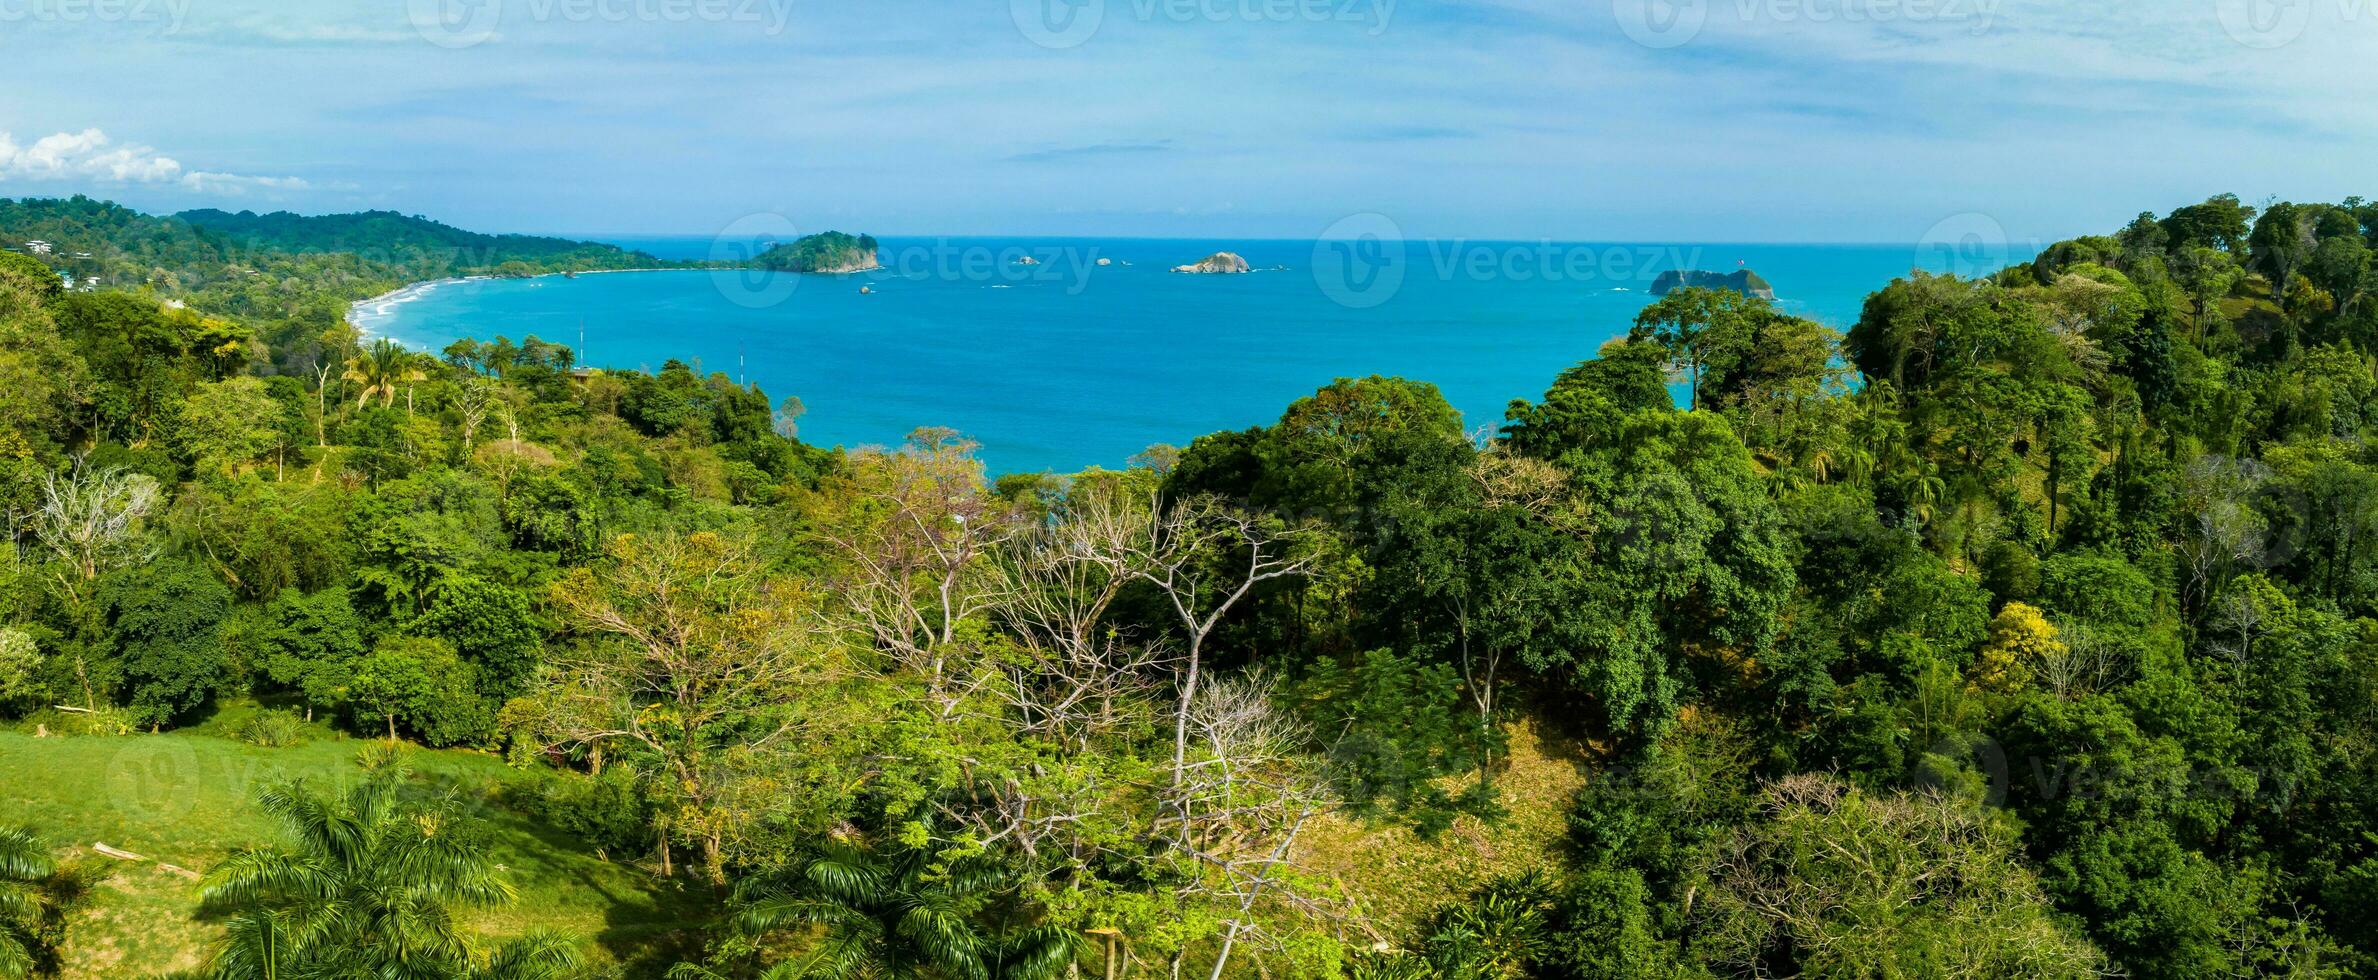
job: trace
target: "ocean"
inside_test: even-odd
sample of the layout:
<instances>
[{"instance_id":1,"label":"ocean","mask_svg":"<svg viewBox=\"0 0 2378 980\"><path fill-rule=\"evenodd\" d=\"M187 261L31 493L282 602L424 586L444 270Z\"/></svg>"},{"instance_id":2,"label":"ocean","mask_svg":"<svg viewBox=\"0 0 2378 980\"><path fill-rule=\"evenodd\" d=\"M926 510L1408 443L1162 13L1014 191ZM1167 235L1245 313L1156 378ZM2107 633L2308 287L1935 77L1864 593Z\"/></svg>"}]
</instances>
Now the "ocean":
<instances>
[{"instance_id":1,"label":"ocean","mask_svg":"<svg viewBox=\"0 0 2378 980\"><path fill-rule=\"evenodd\" d=\"M741 270L641 272L439 283L359 306L354 318L365 330L434 352L457 338L537 337L581 347L583 364L655 370L671 358L761 386L772 399L800 398L799 437L819 445L894 445L919 426L949 426L976 440L993 473L1116 467L1153 443L1184 445L1202 433L1272 423L1289 403L1340 376L1397 375L1436 384L1474 430L1496 426L1512 398L1538 398L1556 374L1626 332L1663 270L1754 271L1772 283L1780 309L1847 331L1868 294L1913 268L1973 275L2031 256L1999 246L1672 244L1422 241L1352 237L1330 242L1121 239L881 239L884 270L841 276L766 274ZM758 246L691 237L616 240L669 259L743 256ZM1228 249L1258 270L1244 275L1186 275L1167 270Z\"/></svg>"}]
</instances>

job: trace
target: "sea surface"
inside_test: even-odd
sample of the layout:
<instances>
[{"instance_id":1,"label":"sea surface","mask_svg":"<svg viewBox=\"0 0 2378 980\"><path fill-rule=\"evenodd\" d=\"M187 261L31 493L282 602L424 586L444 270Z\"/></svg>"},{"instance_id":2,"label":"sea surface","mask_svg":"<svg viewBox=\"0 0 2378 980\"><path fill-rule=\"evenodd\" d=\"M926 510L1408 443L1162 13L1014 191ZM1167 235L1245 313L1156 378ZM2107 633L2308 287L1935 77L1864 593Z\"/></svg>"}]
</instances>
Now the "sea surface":
<instances>
[{"instance_id":1,"label":"sea surface","mask_svg":"<svg viewBox=\"0 0 2378 980\"><path fill-rule=\"evenodd\" d=\"M741 270L640 272L438 283L358 306L354 319L368 331L434 352L457 338L536 337L580 347L583 364L655 370L670 358L760 385L772 399L801 399L800 438L820 445L894 445L919 426L949 426L975 439L993 473L1115 467L1154 443L1186 444L1201 433L1272 423L1291 401L1341 376L1399 375L1436 384L1474 430L1497 425L1512 398L1538 398L1557 373L1625 333L1661 271L1752 269L1772 283L1781 309L1847 330L1867 294L1914 267L1972 275L2031 256L1998 249L1886 245L1666 244L1416 241L1379 237L1331 242L1120 239L882 239L883 271L840 276L769 274ZM687 237L615 240L667 259L743 258L767 244ZM1167 270L1225 249L1243 255L1257 271L1242 275L1180 275Z\"/></svg>"}]
</instances>

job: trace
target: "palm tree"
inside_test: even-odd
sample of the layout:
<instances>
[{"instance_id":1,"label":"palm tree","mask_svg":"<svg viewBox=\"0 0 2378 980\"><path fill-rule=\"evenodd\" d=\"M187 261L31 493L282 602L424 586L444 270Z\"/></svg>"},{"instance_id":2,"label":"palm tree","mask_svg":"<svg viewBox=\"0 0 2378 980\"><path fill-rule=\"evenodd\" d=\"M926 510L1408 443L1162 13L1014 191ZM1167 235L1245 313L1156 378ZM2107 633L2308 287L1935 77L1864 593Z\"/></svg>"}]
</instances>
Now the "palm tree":
<instances>
[{"instance_id":1,"label":"palm tree","mask_svg":"<svg viewBox=\"0 0 2378 980\"><path fill-rule=\"evenodd\" d=\"M383 407L391 406L401 386L426 379L426 375L420 368L418 356L384 338L375 342L371 350L347 361L343 379L362 385L357 404L358 408L377 394Z\"/></svg>"},{"instance_id":2,"label":"palm tree","mask_svg":"<svg viewBox=\"0 0 2378 980\"><path fill-rule=\"evenodd\" d=\"M1062 975L1077 954L1078 936L1060 927L1020 922L1023 910L1010 898L1006 870L990 858L975 856L942 863L931 848L903 846L879 850L833 841L814 860L745 881L737 890L736 926L750 936L794 928L822 928L822 935L804 955L762 973L764 980L1045 980ZM682 979L712 975L689 964L672 973Z\"/></svg>"},{"instance_id":3,"label":"palm tree","mask_svg":"<svg viewBox=\"0 0 2378 980\"><path fill-rule=\"evenodd\" d=\"M200 891L203 909L228 915L227 932L213 956L212 974L222 980L250 980L367 974L392 980L404 978L504 977L508 980L547 980L576 968L575 953L556 937L535 935L508 945L491 957L478 957L463 939L455 918L460 909L503 905L515 897L490 856L444 802L421 803L405 798L407 771L385 750L365 753L366 778L342 795L315 794L301 781L261 794L260 806L283 821L295 845L240 851L210 873Z\"/></svg>"},{"instance_id":4,"label":"palm tree","mask_svg":"<svg viewBox=\"0 0 2378 980\"><path fill-rule=\"evenodd\" d=\"M46 905L39 885L56 873L56 866L47 849L36 835L24 828L0 827L0 978L32 977L42 945L39 933Z\"/></svg>"}]
</instances>

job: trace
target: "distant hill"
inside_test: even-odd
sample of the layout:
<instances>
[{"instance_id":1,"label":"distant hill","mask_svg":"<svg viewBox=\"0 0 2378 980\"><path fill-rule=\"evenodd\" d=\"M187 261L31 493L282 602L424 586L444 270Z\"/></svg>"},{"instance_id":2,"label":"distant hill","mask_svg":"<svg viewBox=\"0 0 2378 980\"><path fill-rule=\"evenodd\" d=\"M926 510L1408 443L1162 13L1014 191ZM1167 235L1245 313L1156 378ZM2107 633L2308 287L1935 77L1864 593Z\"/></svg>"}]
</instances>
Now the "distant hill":
<instances>
[{"instance_id":1,"label":"distant hill","mask_svg":"<svg viewBox=\"0 0 2378 980\"><path fill-rule=\"evenodd\" d=\"M665 264L651 255L606 244L540 236L472 233L425 217L382 211L307 216L284 211L263 214L203 209L180 212L172 218L218 234L246 249L303 253L443 253L457 255L462 266L500 272L507 263L523 263L546 267L537 271L648 267Z\"/></svg>"},{"instance_id":2,"label":"distant hill","mask_svg":"<svg viewBox=\"0 0 2378 980\"><path fill-rule=\"evenodd\" d=\"M315 216L206 209L160 217L80 195L70 198L0 199L0 247L27 253L31 242L44 242L42 262L79 279L96 278L107 288L149 287L175 296L234 279L291 271L291 263L302 263L320 283L352 281L355 289L382 290L413 281L478 274L516 275L682 265L606 244L527 235L491 235L466 231L425 218L382 211Z\"/></svg>"},{"instance_id":3,"label":"distant hill","mask_svg":"<svg viewBox=\"0 0 2378 980\"><path fill-rule=\"evenodd\" d=\"M793 243L777 245L753 259L752 266L777 271L808 273L845 273L879 269L878 244L871 235L854 236L834 230L802 237Z\"/></svg>"},{"instance_id":4,"label":"distant hill","mask_svg":"<svg viewBox=\"0 0 2378 980\"><path fill-rule=\"evenodd\" d=\"M1731 273L1719 273L1701 270L1671 270L1663 272L1656 278L1651 289L1652 295L1664 295L1672 290L1689 286L1729 290L1758 299L1773 300L1775 295L1771 284L1751 270L1742 269Z\"/></svg>"},{"instance_id":5,"label":"distant hill","mask_svg":"<svg viewBox=\"0 0 2378 980\"><path fill-rule=\"evenodd\" d=\"M383 212L314 216L202 210L162 216L79 195L69 198L0 198L0 248L31 258L83 289L148 291L214 313L282 323L338 322L352 302L416 282L472 275L522 276L596 270L704 265L672 262L609 245L529 235L491 235L464 231L426 218Z\"/></svg>"}]
</instances>

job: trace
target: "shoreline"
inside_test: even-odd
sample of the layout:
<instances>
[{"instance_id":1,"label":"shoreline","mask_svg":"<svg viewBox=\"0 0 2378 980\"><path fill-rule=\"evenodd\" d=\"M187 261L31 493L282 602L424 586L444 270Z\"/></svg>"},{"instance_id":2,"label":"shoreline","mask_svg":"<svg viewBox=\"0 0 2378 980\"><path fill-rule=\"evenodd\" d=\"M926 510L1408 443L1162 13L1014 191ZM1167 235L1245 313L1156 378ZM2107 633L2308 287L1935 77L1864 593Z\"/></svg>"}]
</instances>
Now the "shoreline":
<instances>
[{"instance_id":1,"label":"shoreline","mask_svg":"<svg viewBox=\"0 0 2378 980\"><path fill-rule=\"evenodd\" d=\"M355 328L362 337L384 336L362 318L366 308L374 308L376 317L385 318L393 315L393 307L418 299L439 287L461 283L514 278L526 280L568 276L583 276L603 274L705 271L712 270L674 267L627 268L544 273L525 277L502 277L484 274L416 281L374 296L351 302L344 318L346 323Z\"/></svg>"}]
</instances>

